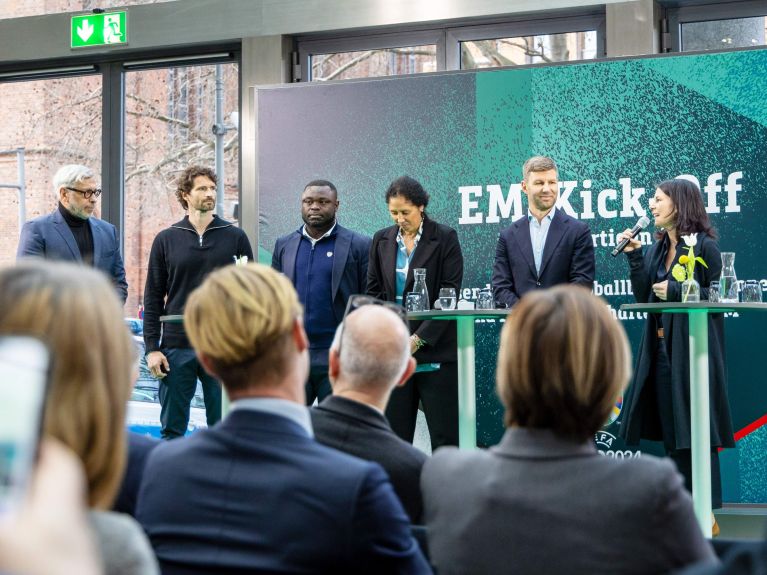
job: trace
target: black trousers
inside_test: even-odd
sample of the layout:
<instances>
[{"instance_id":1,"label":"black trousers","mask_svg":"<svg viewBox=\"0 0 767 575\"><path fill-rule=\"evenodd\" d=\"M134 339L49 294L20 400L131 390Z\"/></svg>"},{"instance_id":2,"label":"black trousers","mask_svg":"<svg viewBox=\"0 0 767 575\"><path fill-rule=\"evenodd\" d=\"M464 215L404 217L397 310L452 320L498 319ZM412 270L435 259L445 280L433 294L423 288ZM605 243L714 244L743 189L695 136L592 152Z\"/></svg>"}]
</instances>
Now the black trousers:
<instances>
[{"instance_id":1,"label":"black trousers","mask_svg":"<svg viewBox=\"0 0 767 575\"><path fill-rule=\"evenodd\" d=\"M221 384L214 378L208 374L199 362L193 348L165 348L161 350L167 358L170 369L166 377L160 380L159 387L161 433L162 439L172 439L184 436L187 431L190 415L190 405L196 391L198 379L201 382L206 410L207 426L212 426L221 419L222 405L222 397Z\"/></svg>"},{"instance_id":2,"label":"black trousers","mask_svg":"<svg viewBox=\"0 0 767 575\"><path fill-rule=\"evenodd\" d=\"M686 489L692 494L692 476L691 449L677 449L674 428L674 420L672 399L672 381L670 363L663 340L659 339L655 357L655 389L658 413L666 453L675 463L679 472L684 478ZM711 451L711 472L712 508L717 509L722 507L722 489L718 447L713 447Z\"/></svg>"},{"instance_id":3,"label":"black trousers","mask_svg":"<svg viewBox=\"0 0 767 575\"><path fill-rule=\"evenodd\" d=\"M329 378L327 365L316 365L312 364L310 367L310 372L305 385L306 406L312 406L316 398L319 404L326 397L332 394L332 390Z\"/></svg>"},{"instance_id":4,"label":"black trousers","mask_svg":"<svg viewBox=\"0 0 767 575\"><path fill-rule=\"evenodd\" d=\"M439 370L414 374L403 387L394 389L386 410L386 416L394 432L405 441L412 443L414 435L419 401L422 403L431 439L432 451L443 445L458 445L458 407L457 362L442 363Z\"/></svg>"}]
</instances>

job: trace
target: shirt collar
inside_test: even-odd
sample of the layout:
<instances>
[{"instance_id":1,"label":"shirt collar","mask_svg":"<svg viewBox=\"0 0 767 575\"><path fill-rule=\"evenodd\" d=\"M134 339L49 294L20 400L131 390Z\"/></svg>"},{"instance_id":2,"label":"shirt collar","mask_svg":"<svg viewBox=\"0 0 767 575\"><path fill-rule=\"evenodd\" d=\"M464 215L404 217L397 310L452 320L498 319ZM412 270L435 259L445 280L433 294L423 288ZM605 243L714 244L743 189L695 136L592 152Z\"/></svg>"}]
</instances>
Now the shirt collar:
<instances>
[{"instance_id":1,"label":"shirt collar","mask_svg":"<svg viewBox=\"0 0 767 575\"><path fill-rule=\"evenodd\" d=\"M424 220L423 218L422 220L415 238L414 243L414 250L417 245L422 235ZM398 233L396 239L397 243L402 247L404 246L404 240L402 235L401 228L398 228Z\"/></svg>"},{"instance_id":2,"label":"shirt collar","mask_svg":"<svg viewBox=\"0 0 767 575\"><path fill-rule=\"evenodd\" d=\"M307 239L314 245L319 241L328 237L333 233L337 225L337 218L332 227L324 234L319 238L316 239L307 233L306 228L306 223L301 228L301 232L303 236Z\"/></svg>"},{"instance_id":3,"label":"shirt collar","mask_svg":"<svg viewBox=\"0 0 767 575\"><path fill-rule=\"evenodd\" d=\"M304 429L309 437L314 437L309 411L305 406L285 399L262 397L251 397L237 400L230 404L230 410L244 409L256 411L261 411L282 416L294 422Z\"/></svg>"},{"instance_id":4,"label":"shirt collar","mask_svg":"<svg viewBox=\"0 0 767 575\"><path fill-rule=\"evenodd\" d=\"M552 207L552 209L545 215L543 219L549 220L549 224L553 219L554 215L555 215L556 207ZM529 208L528 207L527 218L528 216L528 221L532 221L534 218L537 222L537 219L531 212Z\"/></svg>"}]
</instances>

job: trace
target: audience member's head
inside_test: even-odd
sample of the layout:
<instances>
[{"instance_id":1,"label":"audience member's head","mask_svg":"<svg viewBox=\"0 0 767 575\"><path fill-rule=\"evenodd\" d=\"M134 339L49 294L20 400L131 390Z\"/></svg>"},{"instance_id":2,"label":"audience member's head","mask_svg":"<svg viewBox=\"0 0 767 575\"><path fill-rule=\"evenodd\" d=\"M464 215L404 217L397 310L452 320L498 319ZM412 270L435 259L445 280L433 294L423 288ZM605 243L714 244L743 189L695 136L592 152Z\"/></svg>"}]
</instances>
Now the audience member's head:
<instances>
[{"instance_id":1,"label":"audience member's head","mask_svg":"<svg viewBox=\"0 0 767 575\"><path fill-rule=\"evenodd\" d=\"M308 373L307 339L302 326L302 309L290 280L266 265L250 264L245 266L228 266L211 273L199 287L190 295L185 308L184 321L186 331L191 342L206 369L220 379L232 399L258 395L281 395L287 392L290 398L297 392L296 398L303 404L303 385ZM294 384L296 380L301 380L297 390Z\"/></svg>"},{"instance_id":2,"label":"audience member's head","mask_svg":"<svg viewBox=\"0 0 767 575\"><path fill-rule=\"evenodd\" d=\"M104 275L86 267L48 261L27 261L0 270L0 333L36 336L47 343L52 352L51 380L44 417L44 434L56 438L70 448L84 464L88 490L88 500L91 507L109 509L122 479L125 462L125 409L131 392L136 359L136 352L122 317L122 310L112 286Z\"/></svg>"},{"instance_id":3,"label":"audience member's head","mask_svg":"<svg viewBox=\"0 0 767 575\"><path fill-rule=\"evenodd\" d=\"M506 409L506 426L549 429L562 436L582 441L597 432L607 419L630 374L630 353L624 330L617 320L613 318L604 302L582 287L561 286L550 289L530 292L515 306L513 313L509 315L502 332L497 371L498 393Z\"/></svg>"},{"instance_id":4,"label":"audience member's head","mask_svg":"<svg viewBox=\"0 0 767 575\"><path fill-rule=\"evenodd\" d=\"M403 320L395 312L380 305L364 305L348 315L338 327L329 354L329 373L334 393L342 395L349 393L359 396L382 399L385 405L393 388L404 384L415 369L415 362L410 353L409 331Z\"/></svg>"}]
</instances>

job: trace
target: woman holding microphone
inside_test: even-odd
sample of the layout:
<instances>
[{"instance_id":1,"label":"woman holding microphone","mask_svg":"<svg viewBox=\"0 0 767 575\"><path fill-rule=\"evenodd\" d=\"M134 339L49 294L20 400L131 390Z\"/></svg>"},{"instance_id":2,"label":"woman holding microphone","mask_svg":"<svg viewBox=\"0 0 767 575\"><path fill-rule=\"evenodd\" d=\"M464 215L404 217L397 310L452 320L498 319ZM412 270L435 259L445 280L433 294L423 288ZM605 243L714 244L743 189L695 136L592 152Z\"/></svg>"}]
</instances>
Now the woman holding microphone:
<instances>
[{"instance_id":1,"label":"woman holding microphone","mask_svg":"<svg viewBox=\"0 0 767 575\"><path fill-rule=\"evenodd\" d=\"M637 445L641 438L663 442L667 455L674 460L688 490L692 490L689 355L689 329L687 316L683 314L650 313L647 318L639 348L632 382L625 395L622 409L620 435L628 445ZM673 179L659 184L649 205L657 229L655 242L644 254L639 240L633 238L626 248L633 291L638 303L682 301L682 283L674 278L673 268L690 255L702 258L705 264L694 265L694 278L699 283L702 301L708 299L708 286L719 279L722 265L715 231L708 218L699 187L686 179ZM712 508L720 508L722 499L718 447L735 447L727 391L723 326L723 315L711 313L708 317L711 442ZM618 235L619 239L630 236L630 229ZM689 244L694 244L693 253L688 255ZM719 531L714 521L714 535Z\"/></svg>"},{"instance_id":2,"label":"woman holding microphone","mask_svg":"<svg viewBox=\"0 0 767 575\"><path fill-rule=\"evenodd\" d=\"M407 176L402 176L391 183L386 192L385 197L389 213L395 225L378 231L373 238L369 259L367 293L379 299L401 303L414 286L414 269L421 268L426 269L426 283L429 296L429 309L433 308L441 288L453 288L459 295L463 272L463 256L455 230L431 220L425 212L430 197L419 182ZM456 330L453 322L437 320L411 321L411 352L419 364L415 375L403 386L394 390L386 411L386 416L396 434L412 444L419 401L423 404L433 449L443 445L458 445L457 368L457 351Z\"/></svg>"}]
</instances>

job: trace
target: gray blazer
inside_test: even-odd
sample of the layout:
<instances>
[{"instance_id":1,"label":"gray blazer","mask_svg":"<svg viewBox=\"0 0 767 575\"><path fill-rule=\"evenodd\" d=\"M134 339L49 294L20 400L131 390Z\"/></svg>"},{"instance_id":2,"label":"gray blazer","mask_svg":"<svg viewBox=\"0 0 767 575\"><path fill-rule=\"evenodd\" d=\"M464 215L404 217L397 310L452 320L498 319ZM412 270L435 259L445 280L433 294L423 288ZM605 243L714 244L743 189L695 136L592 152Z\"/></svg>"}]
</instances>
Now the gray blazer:
<instances>
[{"instance_id":1,"label":"gray blazer","mask_svg":"<svg viewBox=\"0 0 767 575\"><path fill-rule=\"evenodd\" d=\"M461 451L447 447L440 449L424 466L421 482L431 558L440 575L463 574L481 575L491 573L545 575L645 574L662 573L697 561L716 560L712 549L700 531L694 518L691 500L671 462L645 455L638 459L618 460L600 455L591 442L581 444L565 440L546 430L509 428L499 445L487 451Z\"/></svg>"},{"instance_id":2,"label":"gray blazer","mask_svg":"<svg viewBox=\"0 0 767 575\"><path fill-rule=\"evenodd\" d=\"M89 514L89 521L95 535L98 549L101 557L105 575L159 575L159 565L148 539L141 527L132 517L121 513L91 510Z\"/></svg>"}]
</instances>

